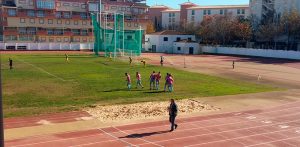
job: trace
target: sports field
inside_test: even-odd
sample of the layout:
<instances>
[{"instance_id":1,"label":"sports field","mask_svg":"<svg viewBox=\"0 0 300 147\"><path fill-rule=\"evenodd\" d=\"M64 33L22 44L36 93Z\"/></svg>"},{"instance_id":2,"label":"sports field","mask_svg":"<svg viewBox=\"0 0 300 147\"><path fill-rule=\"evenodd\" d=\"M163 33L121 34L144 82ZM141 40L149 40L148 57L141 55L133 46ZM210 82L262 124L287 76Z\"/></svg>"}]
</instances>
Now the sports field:
<instances>
[{"instance_id":1,"label":"sports field","mask_svg":"<svg viewBox=\"0 0 300 147\"><path fill-rule=\"evenodd\" d=\"M268 86L254 83L248 83L243 81L233 80L179 70L172 68L149 65L145 68L139 64L130 67L128 63L120 60L112 61L110 59L86 54L76 53L69 54L70 63L65 62L65 58L64 53L41 54L2 54L3 93L4 95L4 111L5 117L22 116L46 113L76 110L79 110L84 107L91 106L96 103L105 105L110 104L131 103L149 101L167 100L171 98L182 99L186 98L203 97L252 93L270 91L279 89ZM163 78L167 72L173 74L175 81L174 85L175 91L172 93L165 93L162 88L164 82L162 82L160 91L149 91L149 78L150 74L153 70L162 72ZM136 70L140 72L142 76L142 81L145 87L144 89L135 89L135 74ZM130 73L133 85L133 90L127 91L124 72ZM10 56L14 62L14 69L9 71L8 60Z\"/></svg>"}]
</instances>

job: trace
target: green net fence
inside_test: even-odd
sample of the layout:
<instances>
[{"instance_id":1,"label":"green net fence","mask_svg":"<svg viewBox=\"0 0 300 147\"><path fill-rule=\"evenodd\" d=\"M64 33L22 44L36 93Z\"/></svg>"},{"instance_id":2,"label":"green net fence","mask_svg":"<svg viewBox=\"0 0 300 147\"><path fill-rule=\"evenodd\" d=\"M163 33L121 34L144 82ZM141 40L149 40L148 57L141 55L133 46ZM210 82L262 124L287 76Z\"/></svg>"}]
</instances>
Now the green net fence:
<instances>
[{"instance_id":1,"label":"green net fence","mask_svg":"<svg viewBox=\"0 0 300 147\"><path fill-rule=\"evenodd\" d=\"M112 24L113 25L106 23L108 21L99 22L99 19L97 14L92 14L92 24L93 22L95 40L94 47L94 51L96 55L99 55L99 52L104 52L105 57L112 56L110 57L125 56L138 56L141 54L142 46L142 36L144 32L142 29L136 30L125 30L124 27L124 18L123 14L118 14L112 15L114 20ZM101 27L100 25L101 22Z\"/></svg>"}]
</instances>

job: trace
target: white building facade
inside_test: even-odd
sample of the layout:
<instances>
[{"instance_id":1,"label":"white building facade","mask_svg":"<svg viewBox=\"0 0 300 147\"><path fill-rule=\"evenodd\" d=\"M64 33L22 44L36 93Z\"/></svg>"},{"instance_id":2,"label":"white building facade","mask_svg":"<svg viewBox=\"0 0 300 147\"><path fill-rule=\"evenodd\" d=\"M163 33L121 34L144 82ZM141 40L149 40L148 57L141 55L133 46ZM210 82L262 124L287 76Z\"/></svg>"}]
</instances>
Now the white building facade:
<instances>
[{"instance_id":1,"label":"white building facade","mask_svg":"<svg viewBox=\"0 0 300 147\"><path fill-rule=\"evenodd\" d=\"M199 43L198 43L194 41L182 40L183 41L178 41L173 43L173 53L176 54L199 54L201 53L200 48L200 47Z\"/></svg>"},{"instance_id":2,"label":"white building facade","mask_svg":"<svg viewBox=\"0 0 300 147\"><path fill-rule=\"evenodd\" d=\"M250 12L249 5L230 5L226 6L199 6L188 8L187 19L188 24L198 24L202 22L205 18L205 17L209 16L224 15L229 15L233 17L237 17L246 18L250 16Z\"/></svg>"},{"instance_id":3,"label":"white building facade","mask_svg":"<svg viewBox=\"0 0 300 147\"><path fill-rule=\"evenodd\" d=\"M145 50L150 52L169 53L173 53L173 48L174 42L178 41L185 40L195 41L195 35L186 35L175 31L165 30L167 31L158 32L151 34L146 34L145 37Z\"/></svg>"},{"instance_id":4,"label":"white building facade","mask_svg":"<svg viewBox=\"0 0 300 147\"><path fill-rule=\"evenodd\" d=\"M179 27L180 23L180 10L170 9L162 11L162 15L161 19L162 17L161 23L162 21L162 28L165 29L174 30Z\"/></svg>"}]
</instances>

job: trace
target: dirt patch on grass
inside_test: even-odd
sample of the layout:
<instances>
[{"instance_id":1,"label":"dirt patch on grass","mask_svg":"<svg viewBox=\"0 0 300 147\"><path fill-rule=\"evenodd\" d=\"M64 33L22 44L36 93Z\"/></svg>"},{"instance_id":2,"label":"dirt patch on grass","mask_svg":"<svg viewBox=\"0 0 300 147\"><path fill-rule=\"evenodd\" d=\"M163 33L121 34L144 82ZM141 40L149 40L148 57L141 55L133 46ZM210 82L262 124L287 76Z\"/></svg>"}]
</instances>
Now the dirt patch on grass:
<instances>
[{"instance_id":1,"label":"dirt patch on grass","mask_svg":"<svg viewBox=\"0 0 300 147\"><path fill-rule=\"evenodd\" d=\"M104 122L112 121L116 121L136 119L146 119L164 116L168 116L168 112L167 107L169 106L169 102L165 101L166 102L148 102L132 104L120 105L100 106L102 105L90 106L91 107L85 109L85 112L86 111L94 117ZM179 115L197 112L217 111L221 109L198 101L189 99L184 99L186 100L179 100L176 102L178 106L179 110Z\"/></svg>"}]
</instances>

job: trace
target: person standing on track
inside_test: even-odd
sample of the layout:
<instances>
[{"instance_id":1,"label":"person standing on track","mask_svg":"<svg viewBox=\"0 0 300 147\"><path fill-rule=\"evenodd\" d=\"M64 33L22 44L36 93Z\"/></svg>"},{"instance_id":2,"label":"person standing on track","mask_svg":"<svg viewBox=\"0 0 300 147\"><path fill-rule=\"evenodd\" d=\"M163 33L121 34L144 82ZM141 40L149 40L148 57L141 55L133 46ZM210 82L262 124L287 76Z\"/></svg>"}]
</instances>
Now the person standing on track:
<instances>
[{"instance_id":1,"label":"person standing on track","mask_svg":"<svg viewBox=\"0 0 300 147\"><path fill-rule=\"evenodd\" d=\"M145 60L141 60L141 62L143 63L144 69L146 66L146 61Z\"/></svg>"},{"instance_id":2,"label":"person standing on track","mask_svg":"<svg viewBox=\"0 0 300 147\"><path fill-rule=\"evenodd\" d=\"M159 71L157 75L156 73L155 80L156 84L155 82L156 85L156 90L159 90L159 86L161 77L161 73Z\"/></svg>"},{"instance_id":3,"label":"person standing on track","mask_svg":"<svg viewBox=\"0 0 300 147\"><path fill-rule=\"evenodd\" d=\"M170 106L168 107L169 113L169 122L171 123L171 127L170 132L174 131L175 128L176 130L178 126L175 122L175 119L177 115L178 109L177 104L176 104L174 99L171 99L170 102Z\"/></svg>"},{"instance_id":4,"label":"person standing on track","mask_svg":"<svg viewBox=\"0 0 300 147\"><path fill-rule=\"evenodd\" d=\"M153 71L153 72L150 76L150 90L154 90L155 88L155 77L156 79L155 71Z\"/></svg>"},{"instance_id":5,"label":"person standing on track","mask_svg":"<svg viewBox=\"0 0 300 147\"><path fill-rule=\"evenodd\" d=\"M141 74L138 72L136 72L137 84L136 88L138 88L139 85L141 88L145 88L144 87L141 82Z\"/></svg>"},{"instance_id":6,"label":"person standing on track","mask_svg":"<svg viewBox=\"0 0 300 147\"><path fill-rule=\"evenodd\" d=\"M232 69L235 69L235 61L233 61L232 64Z\"/></svg>"},{"instance_id":7,"label":"person standing on track","mask_svg":"<svg viewBox=\"0 0 300 147\"><path fill-rule=\"evenodd\" d=\"M125 73L127 84L128 91L129 90L131 90L131 79L129 74L127 73Z\"/></svg>"},{"instance_id":8,"label":"person standing on track","mask_svg":"<svg viewBox=\"0 0 300 147\"><path fill-rule=\"evenodd\" d=\"M9 60L10 71L11 70L13 69L13 61L10 57Z\"/></svg>"}]
</instances>

